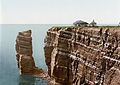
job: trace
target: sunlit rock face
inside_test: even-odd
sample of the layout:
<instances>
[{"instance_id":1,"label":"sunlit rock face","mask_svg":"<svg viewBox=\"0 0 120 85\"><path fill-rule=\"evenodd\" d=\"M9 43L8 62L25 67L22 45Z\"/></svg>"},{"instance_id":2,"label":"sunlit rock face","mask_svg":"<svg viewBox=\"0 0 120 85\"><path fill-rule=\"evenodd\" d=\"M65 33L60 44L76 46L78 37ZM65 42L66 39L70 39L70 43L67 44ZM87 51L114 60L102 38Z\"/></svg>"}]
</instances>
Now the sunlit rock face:
<instances>
[{"instance_id":1,"label":"sunlit rock face","mask_svg":"<svg viewBox=\"0 0 120 85\"><path fill-rule=\"evenodd\" d=\"M16 57L17 59L18 67L20 70L20 74L33 74L34 72L35 64L34 60L32 56L32 43L31 30L27 30L29 31L19 32L16 40L16 50L17 54Z\"/></svg>"},{"instance_id":2,"label":"sunlit rock face","mask_svg":"<svg viewBox=\"0 0 120 85\"><path fill-rule=\"evenodd\" d=\"M55 83L56 82L63 85L120 85L120 27L108 28L86 27L82 28L78 27L53 27L47 31L47 34L44 42L45 42L44 52L45 54L45 61L48 68L48 73L50 76L50 77L55 79Z\"/></svg>"}]
</instances>

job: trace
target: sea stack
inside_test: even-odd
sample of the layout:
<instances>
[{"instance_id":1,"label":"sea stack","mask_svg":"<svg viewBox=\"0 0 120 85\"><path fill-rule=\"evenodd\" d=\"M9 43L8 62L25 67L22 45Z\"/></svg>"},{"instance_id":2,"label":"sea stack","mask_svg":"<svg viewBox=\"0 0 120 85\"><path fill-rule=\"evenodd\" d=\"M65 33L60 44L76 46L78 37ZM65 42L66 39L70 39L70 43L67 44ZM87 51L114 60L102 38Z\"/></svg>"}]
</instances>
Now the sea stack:
<instances>
[{"instance_id":1,"label":"sea stack","mask_svg":"<svg viewBox=\"0 0 120 85\"><path fill-rule=\"evenodd\" d=\"M31 30L27 30L29 31L19 32L16 40L16 50L17 54L16 57L17 59L18 67L20 70L20 74L33 74L35 66L35 64L32 54L32 43Z\"/></svg>"},{"instance_id":2,"label":"sea stack","mask_svg":"<svg viewBox=\"0 0 120 85\"><path fill-rule=\"evenodd\" d=\"M18 67L20 71L20 75L25 74L30 74L36 77L38 77L42 79L47 80L45 81L49 84L47 85L54 85L54 84L53 80L49 77L48 72L44 70L41 69L43 68L39 68L35 66L35 62L33 57L32 54L33 53L32 48L32 43L31 30L26 30L28 31L20 32L19 31L16 41L16 52L17 52L16 56Z\"/></svg>"}]
</instances>

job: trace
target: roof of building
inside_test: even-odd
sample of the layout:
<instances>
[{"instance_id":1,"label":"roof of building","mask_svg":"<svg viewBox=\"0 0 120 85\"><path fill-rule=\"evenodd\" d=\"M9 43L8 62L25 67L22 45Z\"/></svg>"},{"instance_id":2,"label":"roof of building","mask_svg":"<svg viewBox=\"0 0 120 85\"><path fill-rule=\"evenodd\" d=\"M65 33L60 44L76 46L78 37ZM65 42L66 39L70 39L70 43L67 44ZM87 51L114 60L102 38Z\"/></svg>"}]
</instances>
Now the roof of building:
<instances>
[{"instance_id":1,"label":"roof of building","mask_svg":"<svg viewBox=\"0 0 120 85\"><path fill-rule=\"evenodd\" d=\"M97 24L94 20L89 24Z\"/></svg>"},{"instance_id":2,"label":"roof of building","mask_svg":"<svg viewBox=\"0 0 120 85\"><path fill-rule=\"evenodd\" d=\"M79 20L73 23L74 24L88 24L88 23L81 20Z\"/></svg>"}]
</instances>

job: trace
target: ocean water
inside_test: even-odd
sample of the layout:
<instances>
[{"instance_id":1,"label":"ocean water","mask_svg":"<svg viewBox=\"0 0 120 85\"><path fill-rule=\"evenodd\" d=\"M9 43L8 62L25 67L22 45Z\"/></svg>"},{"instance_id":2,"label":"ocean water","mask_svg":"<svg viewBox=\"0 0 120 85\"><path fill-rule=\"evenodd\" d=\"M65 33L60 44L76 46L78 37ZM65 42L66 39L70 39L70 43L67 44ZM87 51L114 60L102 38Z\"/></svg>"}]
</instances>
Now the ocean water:
<instances>
[{"instance_id":1,"label":"ocean water","mask_svg":"<svg viewBox=\"0 0 120 85\"><path fill-rule=\"evenodd\" d=\"M24 31L26 30L30 30L28 29L32 30L32 37L33 51L33 55L35 62L36 66L41 68L45 70L47 70L46 63L45 65L44 49L43 50L44 44L44 40L46 33L47 30L53 26L70 26L68 25L62 25L46 24L1 24L0 27L0 85L47 85L45 80L40 79L35 77L31 75L24 75L20 76L19 73L19 69L17 67L16 54L15 47L15 43L17 42L15 42L18 32Z\"/></svg>"}]
</instances>

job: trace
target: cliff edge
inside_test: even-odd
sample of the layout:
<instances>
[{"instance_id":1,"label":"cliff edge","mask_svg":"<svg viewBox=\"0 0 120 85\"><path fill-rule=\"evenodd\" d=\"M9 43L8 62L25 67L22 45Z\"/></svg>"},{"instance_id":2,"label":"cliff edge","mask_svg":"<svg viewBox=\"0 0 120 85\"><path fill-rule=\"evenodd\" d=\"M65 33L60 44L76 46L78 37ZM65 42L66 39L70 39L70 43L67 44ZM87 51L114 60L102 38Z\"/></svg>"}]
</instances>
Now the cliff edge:
<instances>
[{"instance_id":1,"label":"cliff edge","mask_svg":"<svg viewBox=\"0 0 120 85\"><path fill-rule=\"evenodd\" d=\"M49 71L45 71L40 68L36 68L34 60L32 56L32 43L31 30L26 31L22 32L19 32L16 41L16 48L17 54L16 56L18 64L18 68L20 69L20 74L32 74L43 79L47 81L48 85L120 85L120 27L115 27L111 28L105 27L83 27L85 28L77 27L53 27L47 31L47 33L46 37L44 41L45 45L44 47L45 61Z\"/></svg>"},{"instance_id":2,"label":"cliff edge","mask_svg":"<svg viewBox=\"0 0 120 85\"><path fill-rule=\"evenodd\" d=\"M109 28L105 27L83 27L85 28L77 27L53 27L47 31L47 35L44 42L45 44L44 50L45 54L45 61L48 68L48 73L50 77L55 79L54 81L60 84L65 85L120 85L120 27Z\"/></svg>"}]
</instances>

